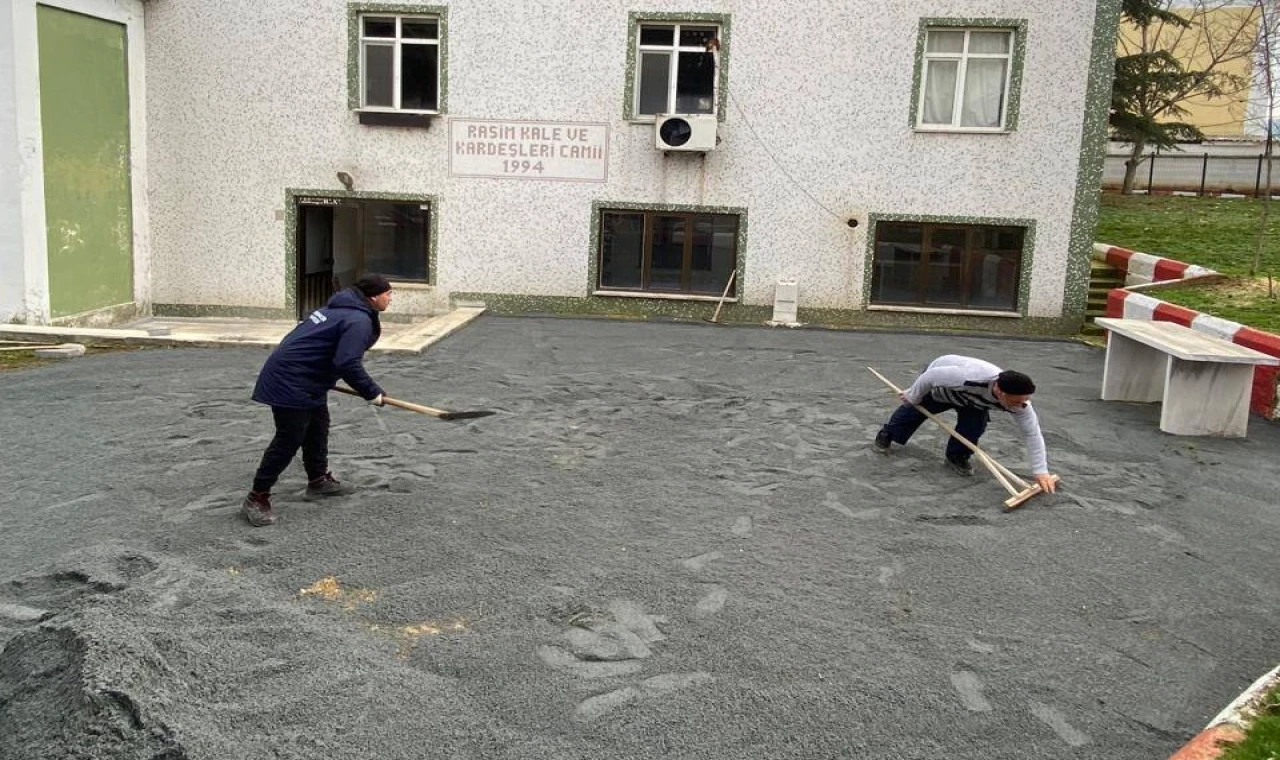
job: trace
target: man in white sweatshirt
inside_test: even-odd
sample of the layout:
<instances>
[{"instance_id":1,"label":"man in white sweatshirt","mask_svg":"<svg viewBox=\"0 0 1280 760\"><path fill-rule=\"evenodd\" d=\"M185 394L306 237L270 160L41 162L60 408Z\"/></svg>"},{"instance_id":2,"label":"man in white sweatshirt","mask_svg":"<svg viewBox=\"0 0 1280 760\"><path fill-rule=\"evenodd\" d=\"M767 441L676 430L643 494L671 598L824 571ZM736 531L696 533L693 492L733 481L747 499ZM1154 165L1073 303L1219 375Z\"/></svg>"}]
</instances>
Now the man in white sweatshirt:
<instances>
[{"instance_id":1,"label":"man in white sweatshirt","mask_svg":"<svg viewBox=\"0 0 1280 760\"><path fill-rule=\"evenodd\" d=\"M1055 492L1055 479L1048 470L1045 446L1036 414L1029 401L1036 387L1029 377L1019 372L1002 370L995 365L979 359L956 355L944 355L931 362L923 373L900 396L904 402L875 436L875 447L879 452L888 453L893 442L904 445L927 418L914 405L918 405L935 415L953 408L957 414L956 432L976 445L987 427L990 410L1001 410L1011 414L1022 432L1035 480L1045 492ZM971 450L949 436L945 456L950 468L963 475L972 475Z\"/></svg>"}]
</instances>

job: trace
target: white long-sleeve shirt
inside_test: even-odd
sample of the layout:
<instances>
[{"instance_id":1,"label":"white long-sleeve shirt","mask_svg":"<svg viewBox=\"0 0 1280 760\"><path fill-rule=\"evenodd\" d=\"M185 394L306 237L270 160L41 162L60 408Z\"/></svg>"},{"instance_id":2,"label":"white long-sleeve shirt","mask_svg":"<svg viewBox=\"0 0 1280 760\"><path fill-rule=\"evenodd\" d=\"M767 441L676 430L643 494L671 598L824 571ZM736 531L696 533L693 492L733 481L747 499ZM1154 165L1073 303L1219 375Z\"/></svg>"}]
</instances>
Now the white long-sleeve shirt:
<instances>
[{"instance_id":1,"label":"white long-sleeve shirt","mask_svg":"<svg viewBox=\"0 0 1280 760\"><path fill-rule=\"evenodd\" d=\"M1002 369L990 362L960 355L944 355L934 360L904 393L909 402L920 404L926 396L941 402L960 407L990 410L1002 410L1011 414L1022 432L1033 474L1048 474L1046 450L1037 415L1029 401L1019 408L1007 409L993 396L992 387Z\"/></svg>"}]
</instances>

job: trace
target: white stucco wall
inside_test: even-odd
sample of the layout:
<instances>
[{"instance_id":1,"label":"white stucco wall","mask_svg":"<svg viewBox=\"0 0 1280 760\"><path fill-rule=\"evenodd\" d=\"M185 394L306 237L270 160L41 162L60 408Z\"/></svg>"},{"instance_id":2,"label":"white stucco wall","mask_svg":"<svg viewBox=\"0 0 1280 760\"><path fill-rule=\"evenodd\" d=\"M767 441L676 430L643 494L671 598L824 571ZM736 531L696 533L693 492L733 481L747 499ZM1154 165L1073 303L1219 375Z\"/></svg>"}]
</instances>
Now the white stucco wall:
<instances>
[{"instance_id":1,"label":"white stucco wall","mask_svg":"<svg viewBox=\"0 0 1280 760\"><path fill-rule=\"evenodd\" d=\"M43 253L43 202L38 217L33 215L30 200L34 192L43 193L39 176L38 145L31 142L32 118L29 83L25 81L29 56L34 53L34 40L21 33L30 18L34 33L34 5L24 0L0 0L0 164L9 174L9 180L0 184L0 322L38 320L45 272ZM34 125L38 138L38 114Z\"/></svg>"},{"instance_id":2,"label":"white stucco wall","mask_svg":"<svg viewBox=\"0 0 1280 760\"><path fill-rule=\"evenodd\" d=\"M36 0L0 0L0 105L0 167L14 167L14 181L0 183L0 303L0 321L18 320L33 323L48 323L50 316L40 97ZM133 226L134 300L142 311L149 307L151 271L146 173L145 43L141 0L39 0L42 4L122 24L126 27L130 101L131 167Z\"/></svg>"},{"instance_id":3,"label":"white stucco wall","mask_svg":"<svg viewBox=\"0 0 1280 760\"><path fill-rule=\"evenodd\" d=\"M1093 3L1027 3L1023 0L955 0L942 9L930 0L881 3L871 12L842 0L715 0L697 5L697 12L732 14L728 102L719 148L703 157L655 151L652 126L622 121L629 11L690 11L688 4L655 0L594 0L586 14L575 0L435 2L449 7L449 116L462 118L606 122L611 133L607 184L461 178L448 175L448 124L440 118L427 130L361 126L347 106L347 4L342 0L221 5L194 0L167 0L147 5L149 133L154 300L158 303L284 308L286 297L284 188L339 188L335 172L350 172L359 190L436 195L438 287L446 291L587 296L593 200L747 207L749 228L742 290L746 303L771 304L776 279L798 280L801 307L862 308L868 213L1028 218L1037 224L1028 316L1057 317L1061 312L1095 8ZM1027 19L1028 37L1017 131L999 135L914 133L908 125L919 18L940 16Z\"/></svg>"}]
</instances>

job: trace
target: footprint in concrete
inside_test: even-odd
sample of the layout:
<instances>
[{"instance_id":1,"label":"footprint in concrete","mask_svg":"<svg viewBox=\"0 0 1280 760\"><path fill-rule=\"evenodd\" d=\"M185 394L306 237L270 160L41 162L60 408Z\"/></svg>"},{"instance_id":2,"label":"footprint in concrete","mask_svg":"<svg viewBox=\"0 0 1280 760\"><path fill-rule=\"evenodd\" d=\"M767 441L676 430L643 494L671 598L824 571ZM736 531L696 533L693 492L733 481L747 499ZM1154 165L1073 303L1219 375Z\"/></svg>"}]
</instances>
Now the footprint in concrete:
<instances>
[{"instance_id":1,"label":"footprint in concrete","mask_svg":"<svg viewBox=\"0 0 1280 760\"><path fill-rule=\"evenodd\" d=\"M564 671L583 679L595 679L625 676L638 672L644 666L638 661L583 661L561 647L547 645L538 648L538 654L545 664L555 669Z\"/></svg>"},{"instance_id":2,"label":"footprint in concrete","mask_svg":"<svg viewBox=\"0 0 1280 760\"><path fill-rule=\"evenodd\" d=\"M239 495L213 494L198 498L185 504L180 508L180 512L188 513L183 519L190 516L189 513L221 510L239 505Z\"/></svg>"},{"instance_id":3,"label":"footprint in concrete","mask_svg":"<svg viewBox=\"0 0 1280 760\"><path fill-rule=\"evenodd\" d=\"M243 549L247 550L256 551L264 549L270 546L270 541L268 538L255 534L236 540L236 545Z\"/></svg>"},{"instance_id":4,"label":"footprint in concrete","mask_svg":"<svg viewBox=\"0 0 1280 760\"><path fill-rule=\"evenodd\" d=\"M1050 728L1065 742L1070 746L1075 747L1082 746L1090 742L1090 737L1069 724L1063 715L1053 708L1038 702L1031 702L1028 707L1034 716Z\"/></svg>"},{"instance_id":5,"label":"footprint in concrete","mask_svg":"<svg viewBox=\"0 0 1280 760\"><path fill-rule=\"evenodd\" d=\"M643 681L637 686L630 686L590 697L579 704L575 710L574 717L577 721L588 722L593 721L610 713L619 708L643 699L649 699L672 693L678 690L710 682L714 680L710 674L699 671L694 672L665 674L652 677Z\"/></svg>"},{"instance_id":6,"label":"footprint in concrete","mask_svg":"<svg viewBox=\"0 0 1280 760\"><path fill-rule=\"evenodd\" d=\"M642 642L649 643L665 640L666 637L657 625L667 623L667 617L647 614L636 602L624 600L616 600L608 606L608 611L618 623L639 637Z\"/></svg>"},{"instance_id":7,"label":"footprint in concrete","mask_svg":"<svg viewBox=\"0 0 1280 760\"><path fill-rule=\"evenodd\" d=\"M701 598L695 606L695 615L699 617L707 617L715 614L721 611L729 595L727 590L719 586L712 586L710 591Z\"/></svg>"},{"instance_id":8,"label":"footprint in concrete","mask_svg":"<svg viewBox=\"0 0 1280 760\"><path fill-rule=\"evenodd\" d=\"M977 674L968 670L963 670L951 674L951 683L959 694L963 705L968 710L978 712L990 712L992 707L982 694L984 684Z\"/></svg>"},{"instance_id":9,"label":"footprint in concrete","mask_svg":"<svg viewBox=\"0 0 1280 760\"><path fill-rule=\"evenodd\" d=\"M167 469L165 475L176 475L188 470L209 465L215 461L211 459L192 459L181 461Z\"/></svg>"},{"instance_id":10,"label":"footprint in concrete","mask_svg":"<svg viewBox=\"0 0 1280 760\"><path fill-rule=\"evenodd\" d=\"M854 517L854 513L846 506L841 503L834 492L828 491L825 496L824 502L824 506L834 510L850 518Z\"/></svg>"},{"instance_id":11,"label":"footprint in concrete","mask_svg":"<svg viewBox=\"0 0 1280 760\"><path fill-rule=\"evenodd\" d=\"M892 579L902 571L902 567L900 562L895 560L892 566L879 566L878 573L877 582L884 587L888 587Z\"/></svg>"},{"instance_id":12,"label":"footprint in concrete","mask_svg":"<svg viewBox=\"0 0 1280 760\"><path fill-rule=\"evenodd\" d=\"M680 564L686 569L695 572L701 572L711 562L719 559L723 556L718 550L682 560Z\"/></svg>"},{"instance_id":13,"label":"footprint in concrete","mask_svg":"<svg viewBox=\"0 0 1280 760\"><path fill-rule=\"evenodd\" d=\"M613 622L592 630L580 628L572 628L564 634L572 654L581 660L592 661L612 661L649 658L652 653L646 643L635 633L621 624Z\"/></svg>"},{"instance_id":14,"label":"footprint in concrete","mask_svg":"<svg viewBox=\"0 0 1280 760\"><path fill-rule=\"evenodd\" d=\"M626 600L615 600L604 610L583 605L574 606L567 619L571 626L563 633L563 645L540 647L538 654L545 664L583 678L593 679L628 675L640 671L643 661L653 654L648 644L665 640L665 634L658 628L658 624L667 622L665 617L645 613L639 604Z\"/></svg>"},{"instance_id":15,"label":"footprint in concrete","mask_svg":"<svg viewBox=\"0 0 1280 760\"><path fill-rule=\"evenodd\" d=\"M749 516L739 516L735 521L731 529L732 533L736 536L744 538L749 536L753 528L753 519Z\"/></svg>"},{"instance_id":16,"label":"footprint in concrete","mask_svg":"<svg viewBox=\"0 0 1280 760\"><path fill-rule=\"evenodd\" d=\"M996 647L997 646L973 639L968 639L966 642L969 647L974 651L984 654L991 654L996 651Z\"/></svg>"}]
</instances>

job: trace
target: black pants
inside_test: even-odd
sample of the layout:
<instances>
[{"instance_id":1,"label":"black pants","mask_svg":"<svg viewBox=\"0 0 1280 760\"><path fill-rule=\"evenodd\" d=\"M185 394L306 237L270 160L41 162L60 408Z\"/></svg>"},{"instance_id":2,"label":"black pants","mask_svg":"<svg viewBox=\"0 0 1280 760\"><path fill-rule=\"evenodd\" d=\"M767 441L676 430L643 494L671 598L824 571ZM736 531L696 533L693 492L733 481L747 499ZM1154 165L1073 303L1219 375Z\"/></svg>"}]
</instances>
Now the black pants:
<instances>
[{"instance_id":1,"label":"black pants","mask_svg":"<svg viewBox=\"0 0 1280 760\"><path fill-rule=\"evenodd\" d=\"M327 404L311 409L302 409L272 406L276 431L262 458L254 479L253 490L259 492L269 492L301 448L304 467L309 481L322 476L328 471L328 442L330 419Z\"/></svg>"},{"instance_id":2,"label":"black pants","mask_svg":"<svg viewBox=\"0 0 1280 760\"><path fill-rule=\"evenodd\" d=\"M957 421L954 427L957 433L976 445L986 429L989 419L988 410L954 406L927 396L919 405L935 416L949 409L955 409L957 413ZM903 403L893 414L885 427L894 443L905 444L927 418L909 403ZM971 457L971 450L949 435L946 447L946 457L966 462Z\"/></svg>"}]
</instances>

